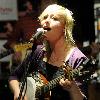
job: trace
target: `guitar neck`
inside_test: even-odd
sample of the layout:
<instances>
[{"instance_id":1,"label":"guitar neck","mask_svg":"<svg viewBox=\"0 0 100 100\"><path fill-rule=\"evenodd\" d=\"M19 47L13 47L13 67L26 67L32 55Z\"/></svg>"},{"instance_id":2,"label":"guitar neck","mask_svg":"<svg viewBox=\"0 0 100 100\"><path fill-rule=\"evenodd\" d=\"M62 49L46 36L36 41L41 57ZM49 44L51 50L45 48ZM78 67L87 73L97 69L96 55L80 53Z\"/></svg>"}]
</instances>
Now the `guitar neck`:
<instances>
[{"instance_id":1,"label":"guitar neck","mask_svg":"<svg viewBox=\"0 0 100 100\"><path fill-rule=\"evenodd\" d=\"M65 77L65 75L62 75L54 79L48 83L40 87L37 87L36 90L35 96L38 97L43 94L51 90L56 87L59 83L60 79Z\"/></svg>"},{"instance_id":2,"label":"guitar neck","mask_svg":"<svg viewBox=\"0 0 100 100\"><path fill-rule=\"evenodd\" d=\"M81 68L78 68L68 72L67 74L64 74L54 79L47 83L42 86L39 87L39 85L36 89L36 91L35 96L38 97L43 94L44 94L49 91L56 87L59 83L60 79L65 78L65 77L69 79L69 80L73 80L73 76L74 78L82 75L79 74L79 70L83 68L84 67L79 67Z\"/></svg>"}]
</instances>

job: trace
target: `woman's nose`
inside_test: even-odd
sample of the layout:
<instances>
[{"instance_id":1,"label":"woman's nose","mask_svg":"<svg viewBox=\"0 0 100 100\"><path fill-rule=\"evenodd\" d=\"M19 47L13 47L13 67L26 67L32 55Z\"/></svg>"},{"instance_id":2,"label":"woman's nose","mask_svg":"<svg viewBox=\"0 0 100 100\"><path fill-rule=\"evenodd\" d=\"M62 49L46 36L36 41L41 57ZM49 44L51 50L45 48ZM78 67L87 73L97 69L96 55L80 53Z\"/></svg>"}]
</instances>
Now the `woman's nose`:
<instances>
[{"instance_id":1,"label":"woman's nose","mask_svg":"<svg viewBox=\"0 0 100 100\"><path fill-rule=\"evenodd\" d=\"M50 24L50 19L48 17L45 21L45 24L46 26Z\"/></svg>"},{"instance_id":2,"label":"woman's nose","mask_svg":"<svg viewBox=\"0 0 100 100\"><path fill-rule=\"evenodd\" d=\"M48 23L49 21L50 23L50 17L47 17L45 21Z\"/></svg>"}]
</instances>

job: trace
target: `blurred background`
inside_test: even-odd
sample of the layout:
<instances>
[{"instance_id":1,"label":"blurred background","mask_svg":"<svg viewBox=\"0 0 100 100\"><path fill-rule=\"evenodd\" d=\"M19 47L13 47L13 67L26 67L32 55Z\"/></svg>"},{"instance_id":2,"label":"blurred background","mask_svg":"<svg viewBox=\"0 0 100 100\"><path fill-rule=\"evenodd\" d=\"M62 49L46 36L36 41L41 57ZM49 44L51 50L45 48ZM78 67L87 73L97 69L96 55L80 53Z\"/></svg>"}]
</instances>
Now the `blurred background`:
<instances>
[{"instance_id":1,"label":"blurred background","mask_svg":"<svg viewBox=\"0 0 100 100\"><path fill-rule=\"evenodd\" d=\"M75 41L77 45L83 53L93 61L93 65L91 65L91 66L93 70L91 70L91 74L89 77L89 81L84 83L86 84L84 85L85 91L86 96L87 94L88 100L100 100L100 0L0 0L0 100L13 100L13 95L9 88L8 81L8 79L10 72L14 70L22 61L24 59L27 52L31 47L31 44L28 44L29 40L36 31L36 29L40 27L38 20L38 17L45 8L50 4L56 3L66 7L73 12L73 16L75 20L75 25L73 31L73 36ZM40 41L37 42L40 43Z\"/></svg>"}]
</instances>

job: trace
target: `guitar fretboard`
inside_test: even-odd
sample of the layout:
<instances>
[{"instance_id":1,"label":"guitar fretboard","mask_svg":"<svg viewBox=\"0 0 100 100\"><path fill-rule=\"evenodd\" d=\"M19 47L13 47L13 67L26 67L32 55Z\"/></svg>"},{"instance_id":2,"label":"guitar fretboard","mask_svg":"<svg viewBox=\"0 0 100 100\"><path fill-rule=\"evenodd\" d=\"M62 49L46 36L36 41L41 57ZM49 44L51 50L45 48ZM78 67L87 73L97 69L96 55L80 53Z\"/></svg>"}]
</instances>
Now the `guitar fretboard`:
<instances>
[{"instance_id":1,"label":"guitar fretboard","mask_svg":"<svg viewBox=\"0 0 100 100\"><path fill-rule=\"evenodd\" d=\"M35 96L36 94L36 97L38 97L43 94L49 91L57 86L60 80L60 79L65 77L65 75L62 75L58 77L46 84L40 87L37 87L36 92Z\"/></svg>"}]
</instances>

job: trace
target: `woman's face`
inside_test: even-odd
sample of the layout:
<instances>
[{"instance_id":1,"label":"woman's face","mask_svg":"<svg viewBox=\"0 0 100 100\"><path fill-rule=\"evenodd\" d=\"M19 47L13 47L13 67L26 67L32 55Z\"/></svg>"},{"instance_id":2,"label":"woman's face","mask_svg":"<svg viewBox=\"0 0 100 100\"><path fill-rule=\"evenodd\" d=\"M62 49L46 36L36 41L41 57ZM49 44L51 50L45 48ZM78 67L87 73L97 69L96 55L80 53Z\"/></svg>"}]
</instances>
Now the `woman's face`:
<instances>
[{"instance_id":1,"label":"woman's face","mask_svg":"<svg viewBox=\"0 0 100 100\"><path fill-rule=\"evenodd\" d=\"M45 38L50 41L55 41L59 40L63 35L64 37L64 33L65 23L64 16L62 16L61 12L57 11L46 11L46 12L43 16L41 20L41 26L46 30L48 30L44 35Z\"/></svg>"}]
</instances>

